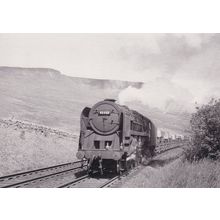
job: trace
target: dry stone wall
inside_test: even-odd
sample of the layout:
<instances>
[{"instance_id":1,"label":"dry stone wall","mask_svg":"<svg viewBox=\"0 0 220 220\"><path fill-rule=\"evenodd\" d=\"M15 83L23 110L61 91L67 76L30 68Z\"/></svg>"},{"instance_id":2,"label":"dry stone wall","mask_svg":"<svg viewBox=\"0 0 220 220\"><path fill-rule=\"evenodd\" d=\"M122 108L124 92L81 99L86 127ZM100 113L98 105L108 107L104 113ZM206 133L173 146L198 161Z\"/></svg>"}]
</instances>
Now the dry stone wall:
<instances>
[{"instance_id":1,"label":"dry stone wall","mask_svg":"<svg viewBox=\"0 0 220 220\"><path fill-rule=\"evenodd\" d=\"M31 132L35 132L39 134L41 134L45 136L52 135L57 135L61 137L77 138L78 138L77 135L62 131L48 127L40 125L35 124L33 123L29 123L17 120L5 119L0 119L0 127L7 128L9 127L14 129L15 130L22 130L23 132L27 131Z\"/></svg>"}]
</instances>

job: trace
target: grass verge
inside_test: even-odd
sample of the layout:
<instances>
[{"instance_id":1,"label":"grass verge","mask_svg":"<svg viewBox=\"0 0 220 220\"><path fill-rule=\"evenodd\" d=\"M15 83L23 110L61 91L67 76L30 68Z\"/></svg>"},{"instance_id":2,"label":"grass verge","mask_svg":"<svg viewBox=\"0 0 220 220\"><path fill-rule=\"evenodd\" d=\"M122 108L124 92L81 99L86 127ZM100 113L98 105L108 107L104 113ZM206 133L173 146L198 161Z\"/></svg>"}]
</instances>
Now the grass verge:
<instances>
[{"instance_id":1,"label":"grass verge","mask_svg":"<svg viewBox=\"0 0 220 220\"><path fill-rule=\"evenodd\" d=\"M75 156L77 148L77 141L78 141L76 137L66 136L61 133L48 132L47 134L43 133L38 129L29 129L19 128L19 126L12 125L8 126L0 125L0 176L17 172L34 169L50 166L62 163L70 162L76 160Z\"/></svg>"},{"instance_id":2,"label":"grass verge","mask_svg":"<svg viewBox=\"0 0 220 220\"><path fill-rule=\"evenodd\" d=\"M126 181L121 187L134 188L138 187L139 188L207 188L220 187L220 161L214 161L206 159L192 163L186 160L183 155L179 157L178 154L181 152L176 152L172 151L172 152L165 155L154 160L139 173L135 176Z\"/></svg>"}]
</instances>

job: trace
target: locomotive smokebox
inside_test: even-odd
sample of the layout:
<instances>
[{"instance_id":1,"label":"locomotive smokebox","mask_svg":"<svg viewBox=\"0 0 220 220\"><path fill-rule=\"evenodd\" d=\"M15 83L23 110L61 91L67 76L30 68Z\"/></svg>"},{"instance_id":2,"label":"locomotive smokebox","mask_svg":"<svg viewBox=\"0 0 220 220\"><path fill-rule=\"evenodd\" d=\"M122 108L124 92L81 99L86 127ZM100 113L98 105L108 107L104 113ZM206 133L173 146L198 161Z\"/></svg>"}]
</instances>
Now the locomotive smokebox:
<instances>
[{"instance_id":1,"label":"locomotive smokebox","mask_svg":"<svg viewBox=\"0 0 220 220\"><path fill-rule=\"evenodd\" d=\"M89 118L90 124L94 131L98 133L98 134L107 135L111 134L115 132L119 129L121 117L121 111L118 106L113 100L105 100L100 102L99 102L93 106L89 114Z\"/></svg>"}]
</instances>

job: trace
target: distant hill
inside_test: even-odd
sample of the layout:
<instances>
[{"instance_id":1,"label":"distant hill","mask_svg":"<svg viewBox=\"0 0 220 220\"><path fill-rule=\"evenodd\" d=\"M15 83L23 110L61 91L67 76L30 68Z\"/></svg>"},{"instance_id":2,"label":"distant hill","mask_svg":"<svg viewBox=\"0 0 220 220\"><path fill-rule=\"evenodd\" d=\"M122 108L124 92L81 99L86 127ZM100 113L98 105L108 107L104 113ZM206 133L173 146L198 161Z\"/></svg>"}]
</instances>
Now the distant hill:
<instances>
[{"instance_id":1,"label":"distant hill","mask_svg":"<svg viewBox=\"0 0 220 220\"><path fill-rule=\"evenodd\" d=\"M107 80L80 78L63 75L57 70L46 68L28 68L6 67L0 67L0 118L8 118L21 120L40 124L74 133L78 133L79 127L79 118L81 110L86 106L91 106L98 101L108 98L117 99L118 95L121 91L129 86L140 88L144 84L141 82L132 82L111 80ZM189 119L189 114L166 114L159 110L145 106L138 102L127 103L129 107L141 112L152 119L158 126L179 132L183 132L187 126Z\"/></svg>"}]
</instances>

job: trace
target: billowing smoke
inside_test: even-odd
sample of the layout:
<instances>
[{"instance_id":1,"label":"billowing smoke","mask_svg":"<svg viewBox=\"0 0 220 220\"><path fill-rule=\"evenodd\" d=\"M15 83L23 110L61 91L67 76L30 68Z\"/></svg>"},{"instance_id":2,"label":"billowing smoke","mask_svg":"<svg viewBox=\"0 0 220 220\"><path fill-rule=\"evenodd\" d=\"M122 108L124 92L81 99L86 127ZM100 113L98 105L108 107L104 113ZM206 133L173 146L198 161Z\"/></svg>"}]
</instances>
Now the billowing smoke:
<instances>
[{"instance_id":1,"label":"billowing smoke","mask_svg":"<svg viewBox=\"0 0 220 220\"><path fill-rule=\"evenodd\" d=\"M140 101L143 105L147 105L151 108L157 108L165 112L182 112L186 111L188 112L192 112L194 108L192 94L185 89L178 86L170 81L166 79L161 78L152 82L145 83L140 89L130 86L125 89L121 91L118 97L119 103L124 104L134 101Z\"/></svg>"}]
</instances>

